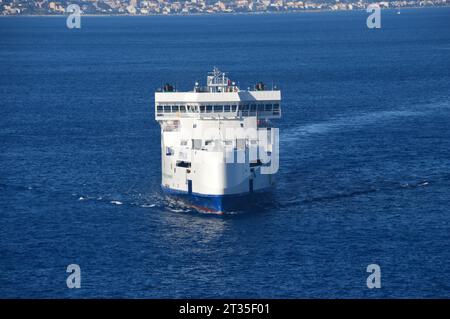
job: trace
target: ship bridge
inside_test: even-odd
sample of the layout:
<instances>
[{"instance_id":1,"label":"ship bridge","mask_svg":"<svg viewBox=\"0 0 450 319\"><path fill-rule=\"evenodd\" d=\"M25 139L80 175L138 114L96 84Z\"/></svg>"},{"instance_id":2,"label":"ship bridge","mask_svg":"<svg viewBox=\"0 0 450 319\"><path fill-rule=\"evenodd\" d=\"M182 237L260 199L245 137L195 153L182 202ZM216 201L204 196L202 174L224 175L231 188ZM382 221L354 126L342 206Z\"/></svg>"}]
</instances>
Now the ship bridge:
<instances>
[{"instance_id":1,"label":"ship bridge","mask_svg":"<svg viewBox=\"0 0 450 319\"><path fill-rule=\"evenodd\" d=\"M280 90L273 88L268 90L262 82L258 82L252 89L246 90L242 90L222 72L215 68L212 72L208 73L206 86L201 86L196 82L193 90L186 92L178 92L171 84L166 84L160 91L155 93L155 117L157 121L171 120L179 118L199 118L203 119L226 118L234 119L244 117L255 116L259 119L264 119L281 118L281 112L280 104L281 96Z\"/></svg>"}]
</instances>

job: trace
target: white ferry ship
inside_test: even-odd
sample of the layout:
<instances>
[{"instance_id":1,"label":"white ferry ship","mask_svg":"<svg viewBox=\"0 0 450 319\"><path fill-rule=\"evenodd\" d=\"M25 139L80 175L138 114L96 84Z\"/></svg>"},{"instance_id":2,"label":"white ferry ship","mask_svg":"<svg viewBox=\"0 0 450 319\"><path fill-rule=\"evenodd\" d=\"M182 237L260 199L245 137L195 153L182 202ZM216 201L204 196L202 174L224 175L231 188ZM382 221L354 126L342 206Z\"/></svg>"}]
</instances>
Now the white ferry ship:
<instances>
[{"instance_id":1,"label":"white ferry ship","mask_svg":"<svg viewBox=\"0 0 450 319\"><path fill-rule=\"evenodd\" d=\"M193 207L201 211L221 213L240 209L242 205L252 200L253 194L270 190L275 182L275 175L278 169L278 129L272 128L271 121L281 117L281 91L275 88L267 89L262 82L257 83L253 89L242 90L222 72L216 68L208 74L206 86L201 86L196 82L192 92L179 92L169 83L155 93L155 118L161 126L161 148L162 188L165 192L182 199Z\"/></svg>"}]
</instances>

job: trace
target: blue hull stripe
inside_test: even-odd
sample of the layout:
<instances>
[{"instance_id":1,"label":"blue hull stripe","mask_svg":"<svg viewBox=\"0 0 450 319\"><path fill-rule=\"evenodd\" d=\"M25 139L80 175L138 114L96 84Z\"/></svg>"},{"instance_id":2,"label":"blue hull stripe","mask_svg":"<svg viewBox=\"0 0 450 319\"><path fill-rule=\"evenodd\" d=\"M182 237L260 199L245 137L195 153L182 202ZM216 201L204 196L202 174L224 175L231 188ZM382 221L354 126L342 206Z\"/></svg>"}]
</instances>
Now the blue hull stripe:
<instances>
[{"instance_id":1,"label":"blue hull stripe","mask_svg":"<svg viewBox=\"0 0 450 319\"><path fill-rule=\"evenodd\" d=\"M173 196L181 199L187 202L197 209L219 213L222 213L228 211L234 211L242 209L244 206L248 205L250 200L253 193L247 192L247 193L228 195L213 195L194 193L190 194L185 191L176 190L172 189L162 186L162 190L166 193ZM266 192L269 190L267 188L266 190L257 192Z\"/></svg>"}]
</instances>

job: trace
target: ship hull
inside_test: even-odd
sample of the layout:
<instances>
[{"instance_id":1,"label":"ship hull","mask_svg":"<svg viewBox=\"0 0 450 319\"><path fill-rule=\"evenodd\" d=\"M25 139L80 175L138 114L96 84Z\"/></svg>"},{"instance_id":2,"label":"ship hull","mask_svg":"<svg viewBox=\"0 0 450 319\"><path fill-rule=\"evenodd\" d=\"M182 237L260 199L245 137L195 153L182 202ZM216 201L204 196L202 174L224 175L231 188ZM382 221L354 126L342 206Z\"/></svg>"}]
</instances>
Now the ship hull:
<instances>
[{"instance_id":1,"label":"ship hull","mask_svg":"<svg viewBox=\"0 0 450 319\"><path fill-rule=\"evenodd\" d=\"M255 192L249 192L240 194L220 195L210 195L191 193L175 190L162 186L162 190L169 196L179 199L188 206L202 212L219 214L241 211L251 206L256 197L261 196L261 195L270 191L270 189L262 190Z\"/></svg>"}]
</instances>

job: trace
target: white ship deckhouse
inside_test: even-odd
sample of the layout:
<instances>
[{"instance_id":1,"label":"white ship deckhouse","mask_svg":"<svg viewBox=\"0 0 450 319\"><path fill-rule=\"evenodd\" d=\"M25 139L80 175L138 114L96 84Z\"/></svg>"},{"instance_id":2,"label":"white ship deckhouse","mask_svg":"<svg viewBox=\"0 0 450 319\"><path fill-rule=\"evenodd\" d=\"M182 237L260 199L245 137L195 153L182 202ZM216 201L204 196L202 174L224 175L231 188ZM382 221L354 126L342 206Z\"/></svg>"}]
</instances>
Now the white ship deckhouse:
<instances>
[{"instance_id":1,"label":"white ship deckhouse","mask_svg":"<svg viewBox=\"0 0 450 319\"><path fill-rule=\"evenodd\" d=\"M197 82L191 92L179 92L168 83L155 94L155 118L161 126L161 153L162 187L164 191L184 199L191 205L200 210L222 213L226 211L239 209L240 202L251 200L252 194L269 190L275 184L275 175L278 169L278 130L271 126L272 121L281 117L281 92L274 88L267 89L263 83L259 82L251 89L243 91L223 73L215 68L207 77L206 86L200 86Z\"/></svg>"}]
</instances>

